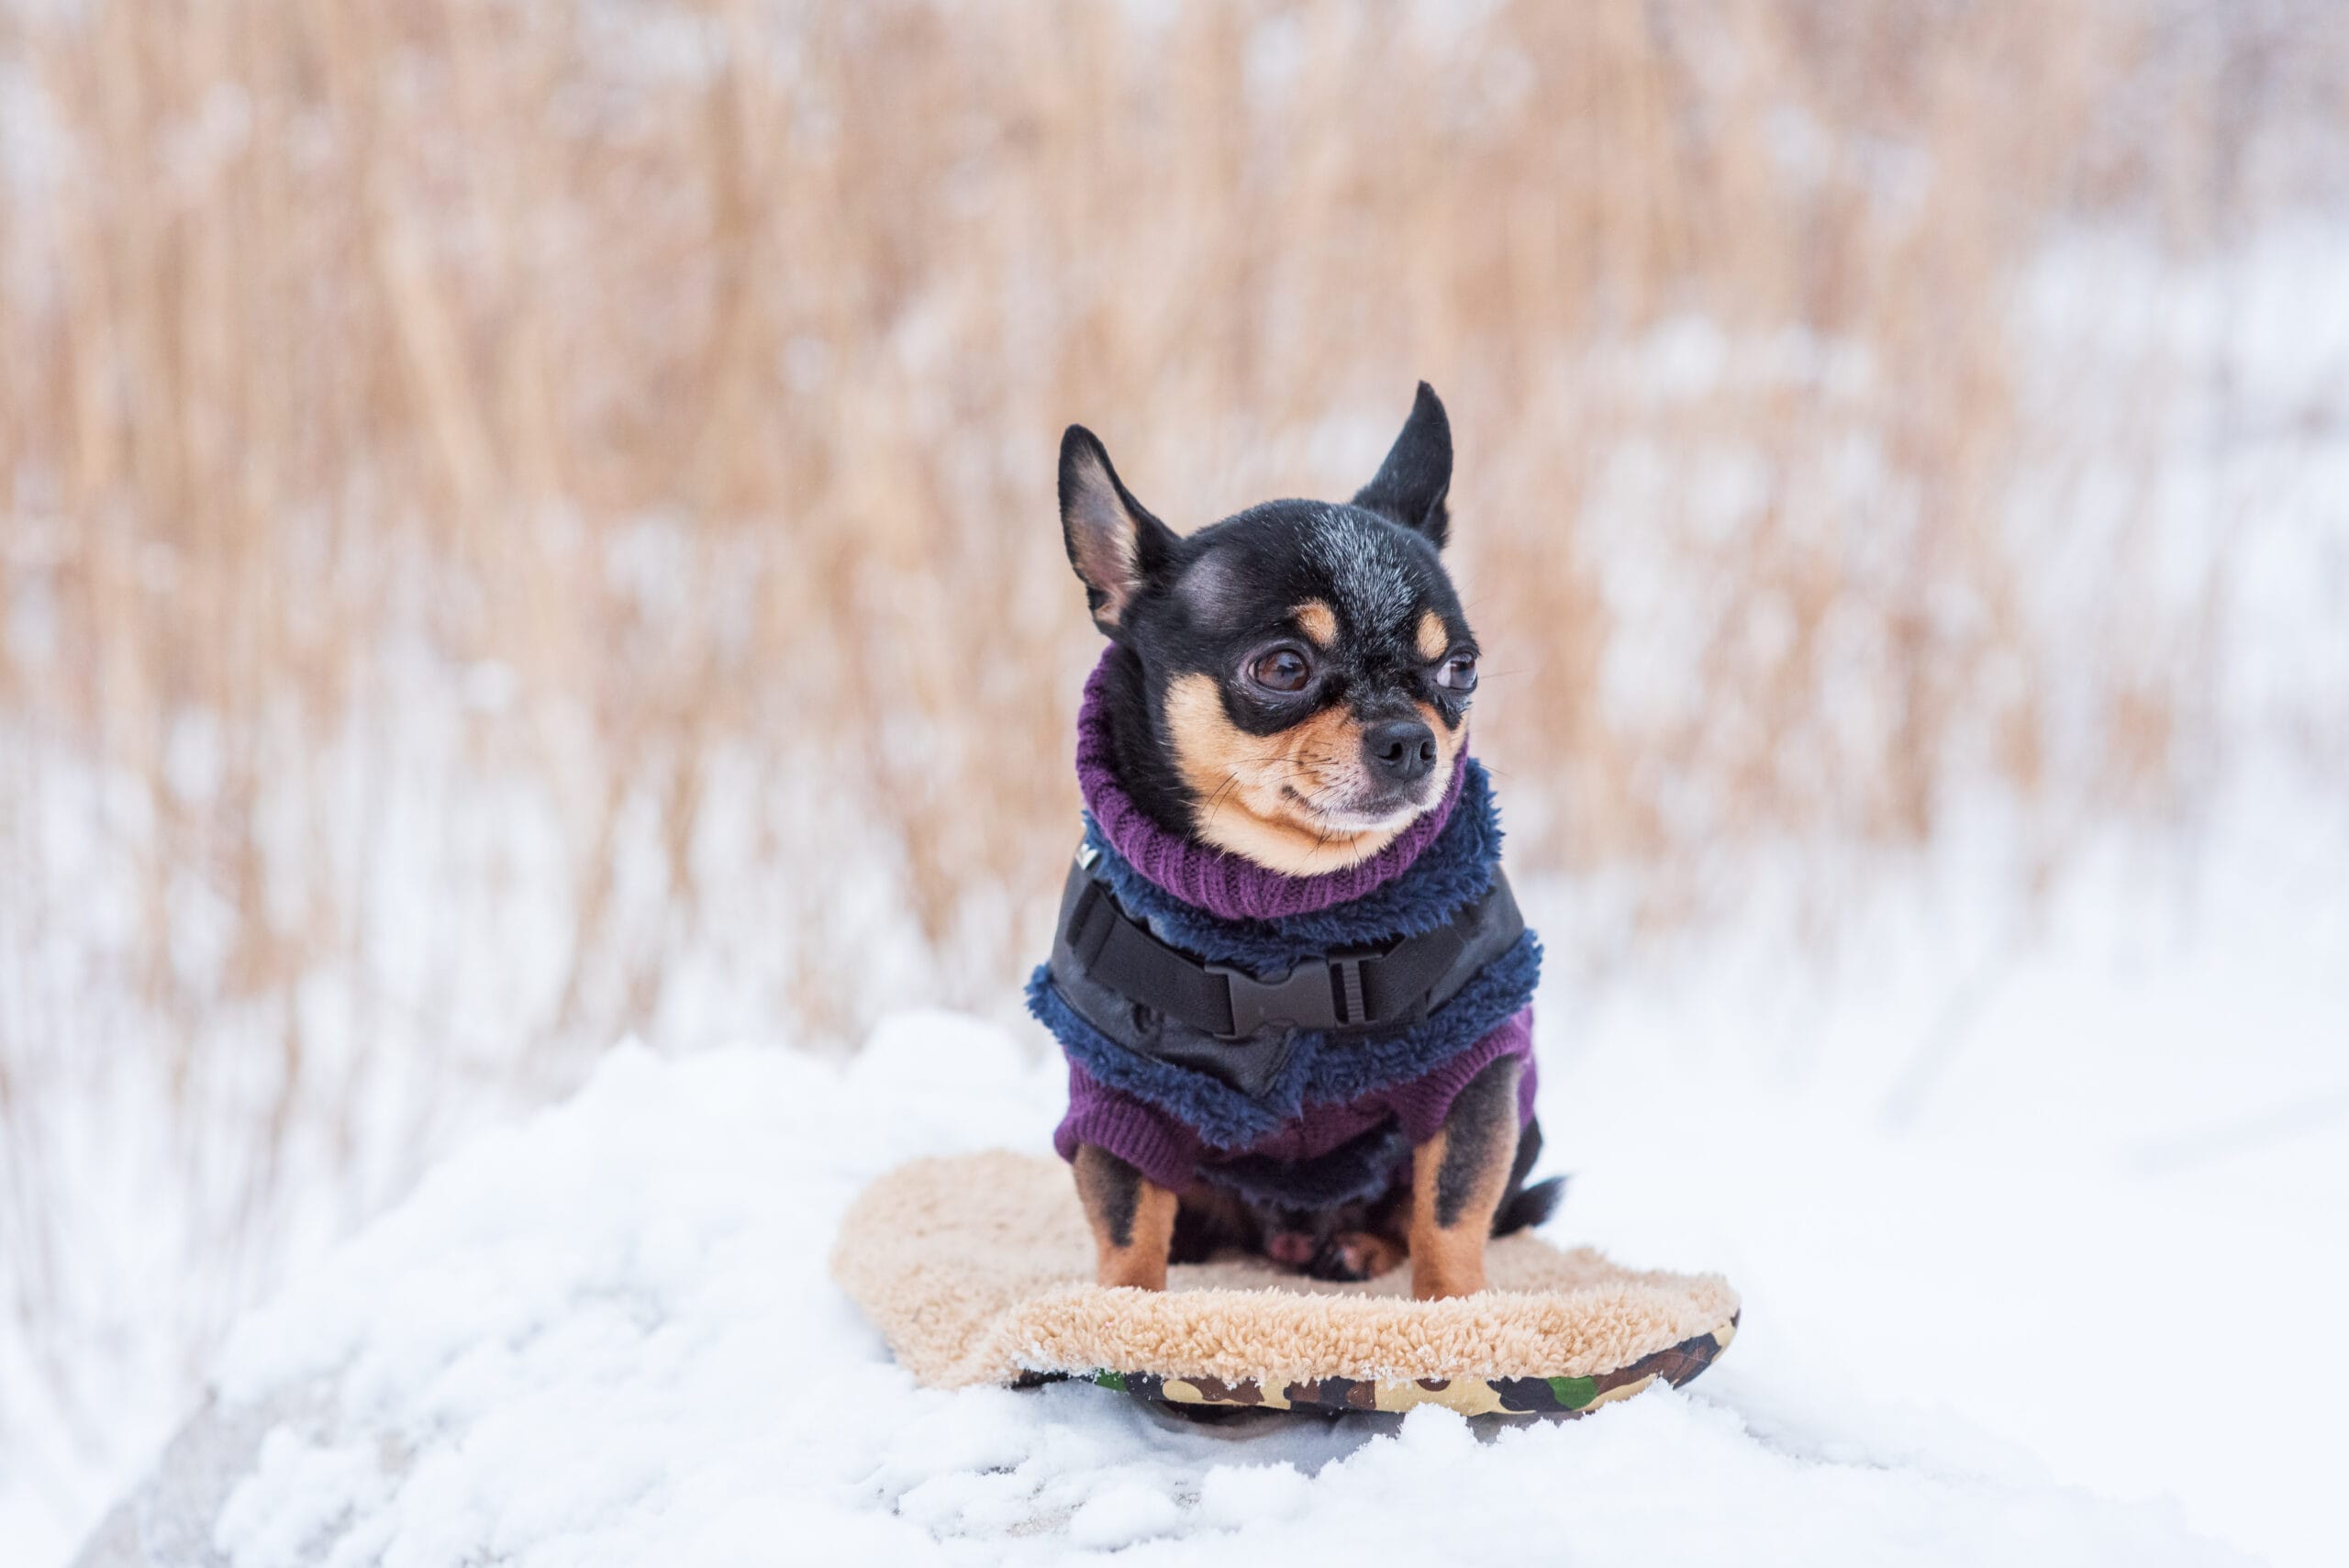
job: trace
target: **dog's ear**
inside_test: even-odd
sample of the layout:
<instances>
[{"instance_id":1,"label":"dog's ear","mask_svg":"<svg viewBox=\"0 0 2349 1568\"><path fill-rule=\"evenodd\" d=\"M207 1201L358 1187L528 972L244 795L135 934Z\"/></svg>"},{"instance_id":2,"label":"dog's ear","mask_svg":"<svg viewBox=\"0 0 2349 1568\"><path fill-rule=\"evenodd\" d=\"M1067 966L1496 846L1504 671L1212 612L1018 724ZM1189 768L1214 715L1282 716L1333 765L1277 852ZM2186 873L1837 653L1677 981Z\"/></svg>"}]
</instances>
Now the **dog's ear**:
<instances>
[{"instance_id":1,"label":"dog's ear","mask_svg":"<svg viewBox=\"0 0 2349 1568\"><path fill-rule=\"evenodd\" d=\"M1172 561L1176 535L1139 504L1119 481L1099 439L1082 426L1071 426L1063 435L1059 462L1059 499L1065 548L1074 569L1085 586L1093 617L1102 631L1115 637L1138 595L1163 579Z\"/></svg>"},{"instance_id":2,"label":"dog's ear","mask_svg":"<svg viewBox=\"0 0 2349 1568\"><path fill-rule=\"evenodd\" d=\"M1448 418L1440 399L1429 384L1421 381L1410 416L1374 479L1354 496L1352 504L1377 513L1421 533L1440 550L1447 542L1449 520L1446 502L1453 464L1453 448Z\"/></svg>"}]
</instances>

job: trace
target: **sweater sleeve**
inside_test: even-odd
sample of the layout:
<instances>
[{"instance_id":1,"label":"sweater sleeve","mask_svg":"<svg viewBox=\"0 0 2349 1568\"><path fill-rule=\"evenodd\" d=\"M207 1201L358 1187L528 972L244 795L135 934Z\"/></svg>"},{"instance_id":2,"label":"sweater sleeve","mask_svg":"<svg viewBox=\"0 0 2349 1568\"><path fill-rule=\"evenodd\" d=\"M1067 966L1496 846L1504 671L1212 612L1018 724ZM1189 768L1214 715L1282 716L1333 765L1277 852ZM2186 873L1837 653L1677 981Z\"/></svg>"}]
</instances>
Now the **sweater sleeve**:
<instances>
[{"instance_id":1,"label":"sweater sleeve","mask_svg":"<svg viewBox=\"0 0 2349 1568\"><path fill-rule=\"evenodd\" d=\"M1378 1092L1375 1097L1387 1106L1413 1145L1426 1142L1442 1128L1453 1101L1474 1078L1493 1062L1514 1056L1523 1062L1519 1096L1519 1120L1520 1128L1531 1118L1536 1083L1531 1035L1531 1007L1526 1006L1506 1019L1471 1047L1450 1057L1424 1075Z\"/></svg>"},{"instance_id":2,"label":"sweater sleeve","mask_svg":"<svg viewBox=\"0 0 2349 1568\"><path fill-rule=\"evenodd\" d=\"M1139 1169L1151 1181L1179 1195L1192 1184L1202 1146L1197 1133L1174 1117L1136 1097L1097 1082L1073 1060L1069 1063L1069 1107L1054 1132L1054 1147L1063 1159L1073 1161L1078 1147L1088 1144L1099 1147Z\"/></svg>"}]
</instances>

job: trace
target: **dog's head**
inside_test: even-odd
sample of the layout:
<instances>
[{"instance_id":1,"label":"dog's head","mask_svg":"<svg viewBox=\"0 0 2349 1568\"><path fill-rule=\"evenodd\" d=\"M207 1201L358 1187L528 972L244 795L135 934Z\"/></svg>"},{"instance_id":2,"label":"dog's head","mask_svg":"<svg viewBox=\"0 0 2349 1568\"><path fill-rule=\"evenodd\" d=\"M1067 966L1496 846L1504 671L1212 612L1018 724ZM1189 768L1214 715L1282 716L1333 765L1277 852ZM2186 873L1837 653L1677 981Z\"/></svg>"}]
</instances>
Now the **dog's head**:
<instances>
[{"instance_id":1,"label":"dog's head","mask_svg":"<svg viewBox=\"0 0 2349 1568\"><path fill-rule=\"evenodd\" d=\"M1443 406L1423 383L1409 417L1375 476L1346 505L1286 499L1263 504L1186 536L1177 535L1134 500L1092 432L1072 426L1061 445L1059 488L1064 542L1098 627L1138 659L1152 746L1195 837L1290 875L1334 870L1369 857L1441 800L1451 780L1476 679L1476 643L1439 555L1446 539L1453 444Z\"/></svg>"}]
</instances>

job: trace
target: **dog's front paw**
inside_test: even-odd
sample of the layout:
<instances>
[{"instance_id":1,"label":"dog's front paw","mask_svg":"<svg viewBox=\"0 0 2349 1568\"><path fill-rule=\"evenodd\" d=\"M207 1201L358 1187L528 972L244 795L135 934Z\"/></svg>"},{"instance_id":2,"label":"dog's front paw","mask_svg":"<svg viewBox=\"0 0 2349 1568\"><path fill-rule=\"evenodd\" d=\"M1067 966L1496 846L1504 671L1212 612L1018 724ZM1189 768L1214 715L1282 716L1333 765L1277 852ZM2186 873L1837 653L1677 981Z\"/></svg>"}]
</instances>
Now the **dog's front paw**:
<instances>
[{"instance_id":1,"label":"dog's front paw","mask_svg":"<svg viewBox=\"0 0 2349 1568\"><path fill-rule=\"evenodd\" d=\"M1385 1274L1399 1265L1406 1256L1405 1250L1391 1239L1368 1231L1347 1231L1332 1236L1314 1257L1308 1270L1311 1277L1330 1281L1365 1281Z\"/></svg>"},{"instance_id":2,"label":"dog's front paw","mask_svg":"<svg viewBox=\"0 0 2349 1568\"><path fill-rule=\"evenodd\" d=\"M1262 1249L1268 1258L1286 1267L1308 1272L1315 1267L1321 1247L1308 1231L1292 1229L1271 1229L1263 1238Z\"/></svg>"}]
</instances>

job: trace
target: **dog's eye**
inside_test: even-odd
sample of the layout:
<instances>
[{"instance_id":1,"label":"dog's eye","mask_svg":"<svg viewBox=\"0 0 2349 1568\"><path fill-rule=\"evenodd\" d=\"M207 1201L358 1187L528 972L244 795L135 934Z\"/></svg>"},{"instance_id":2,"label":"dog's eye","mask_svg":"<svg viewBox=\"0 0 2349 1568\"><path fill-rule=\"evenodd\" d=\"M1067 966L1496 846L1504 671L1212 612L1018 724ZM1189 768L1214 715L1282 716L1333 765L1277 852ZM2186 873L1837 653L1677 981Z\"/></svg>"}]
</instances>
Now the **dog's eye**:
<instances>
[{"instance_id":1,"label":"dog's eye","mask_svg":"<svg viewBox=\"0 0 2349 1568\"><path fill-rule=\"evenodd\" d=\"M1307 685L1311 674L1310 665L1301 653L1292 649L1281 648L1262 654L1252 663L1249 673L1254 682L1268 690L1283 694L1295 694Z\"/></svg>"},{"instance_id":2,"label":"dog's eye","mask_svg":"<svg viewBox=\"0 0 2349 1568\"><path fill-rule=\"evenodd\" d=\"M1447 659L1437 673L1438 684L1450 690L1464 694L1474 690L1477 683L1476 657L1471 653L1460 653Z\"/></svg>"}]
</instances>

